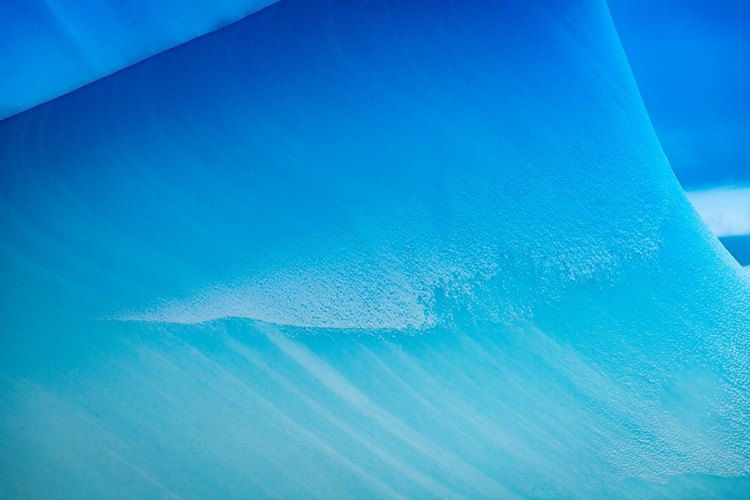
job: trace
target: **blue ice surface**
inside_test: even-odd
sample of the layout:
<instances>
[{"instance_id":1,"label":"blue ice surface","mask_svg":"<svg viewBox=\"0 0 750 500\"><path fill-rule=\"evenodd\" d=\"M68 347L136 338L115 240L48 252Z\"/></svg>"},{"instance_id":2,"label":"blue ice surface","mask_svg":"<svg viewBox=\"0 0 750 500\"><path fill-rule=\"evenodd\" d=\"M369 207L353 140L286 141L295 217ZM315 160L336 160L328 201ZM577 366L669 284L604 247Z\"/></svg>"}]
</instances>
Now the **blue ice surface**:
<instances>
[{"instance_id":1,"label":"blue ice surface","mask_svg":"<svg viewBox=\"0 0 750 500\"><path fill-rule=\"evenodd\" d=\"M154 2L139 0L1 0L0 5L0 120L49 100L132 64L145 58L239 19L269 4L273 0L161 0Z\"/></svg>"},{"instance_id":2,"label":"blue ice surface","mask_svg":"<svg viewBox=\"0 0 750 500\"><path fill-rule=\"evenodd\" d=\"M731 258L692 209L668 164L647 115L604 1L326 2L284 1L0 123L0 497L91 498L178 497L196 498L489 497L743 498L750 473L750 275Z\"/></svg>"},{"instance_id":3,"label":"blue ice surface","mask_svg":"<svg viewBox=\"0 0 750 500\"><path fill-rule=\"evenodd\" d=\"M644 0L608 0L611 13L657 135L680 182L689 191L704 190L719 187L750 186L750 94L747 87L750 76L750 4L744 0L730 0L719 2L705 2L694 0L666 0L655 2ZM742 265L750 264L750 234L745 238L722 239L726 247ZM727 217L750 219L750 211L736 207Z\"/></svg>"},{"instance_id":4,"label":"blue ice surface","mask_svg":"<svg viewBox=\"0 0 750 500\"><path fill-rule=\"evenodd\" d=\"M720 2L705 2L697 0L608 0L613 19L656 132L676 174L687 190L731 184L750 185L750 94L746 85L750 78L750 3L744 0L728 0Z\"/></svg>"}]
</instances>

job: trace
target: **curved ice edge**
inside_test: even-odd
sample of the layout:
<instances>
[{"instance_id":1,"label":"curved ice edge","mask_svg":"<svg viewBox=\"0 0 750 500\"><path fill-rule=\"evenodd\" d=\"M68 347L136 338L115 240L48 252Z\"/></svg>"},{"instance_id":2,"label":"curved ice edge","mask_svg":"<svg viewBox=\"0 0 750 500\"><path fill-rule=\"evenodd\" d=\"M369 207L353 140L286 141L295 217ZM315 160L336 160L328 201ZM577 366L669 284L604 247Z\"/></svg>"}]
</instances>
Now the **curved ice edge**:
<instances>
[{"instance_id":1,"label":"curved ice edge","mask_svg":"<svg viewBox=\"0 0 750 500\"><path fill-rule=\"evenodd\" d=\"M208 19L205 28L178 40L174 43L167 43L150 52L123 57L123 61L112 65L100 71L93 70L91 77L83 77L68 84L62 83L58 90L42 97L36 97L25 99L21 98L21 104L15 106L11 98L7 103L0 101L0 122L56 99L137 64L196 39L220 30L238 22L277 2L279 0L252 0L251 4L235 13L222 16L212 20ZM77 68L96 65L96 61L88 60L78 60L76 61L68 61L68 66ZM113 48L115 54L123 51L122 47L118 46ZM17 89L11 88L11 93L18 93ZM178 13L172 13L173 17L178 18ZM70 42L70 40L57 40L61 42ZM85 47L81 47L85 54Z\"/></svg>"}]
</instances>

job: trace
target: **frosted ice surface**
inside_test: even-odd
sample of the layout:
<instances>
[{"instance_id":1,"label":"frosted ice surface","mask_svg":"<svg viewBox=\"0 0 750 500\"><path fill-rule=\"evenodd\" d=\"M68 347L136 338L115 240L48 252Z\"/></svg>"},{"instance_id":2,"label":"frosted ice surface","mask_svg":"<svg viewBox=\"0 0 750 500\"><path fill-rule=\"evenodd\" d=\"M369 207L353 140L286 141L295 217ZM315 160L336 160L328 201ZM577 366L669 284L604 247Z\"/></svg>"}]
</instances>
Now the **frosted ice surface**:
<instances>
[{"instance_id":1,"label":"frosted ice surface","mask_svg":"<svg viewBox=\"0 0 750 500\"><path fill-rule=\"evenodd\" d=\"M0 123L0 305L0 497L340 498L345 497L631 497L740 496L750 473L750 276L724 251L692 207L666 163L603 1L326 2L283 0L231 25L165 52Z\"/></svg>"}]
</instances>

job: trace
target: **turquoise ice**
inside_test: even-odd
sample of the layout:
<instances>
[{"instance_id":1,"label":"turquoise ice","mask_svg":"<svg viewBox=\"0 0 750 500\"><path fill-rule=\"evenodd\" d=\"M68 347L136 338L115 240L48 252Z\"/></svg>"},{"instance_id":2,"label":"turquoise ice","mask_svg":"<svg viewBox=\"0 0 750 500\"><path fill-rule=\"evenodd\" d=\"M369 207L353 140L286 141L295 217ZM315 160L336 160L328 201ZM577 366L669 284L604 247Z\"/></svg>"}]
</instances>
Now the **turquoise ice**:
<instances>
[{"instance_id":1,"label":"turquoise ice","mask_svg":"<svg viewBox=\"0 0 750 500\"><path fill-rule=\"evenodd\" d=\"M598 497L742 497L750 483L750 275L727 253L694 211L670 169L646 112L604 1L314 2L282 0L229 26L165 51L0 123L0 498L91 498Z\"/></svg>"}]
</instances>

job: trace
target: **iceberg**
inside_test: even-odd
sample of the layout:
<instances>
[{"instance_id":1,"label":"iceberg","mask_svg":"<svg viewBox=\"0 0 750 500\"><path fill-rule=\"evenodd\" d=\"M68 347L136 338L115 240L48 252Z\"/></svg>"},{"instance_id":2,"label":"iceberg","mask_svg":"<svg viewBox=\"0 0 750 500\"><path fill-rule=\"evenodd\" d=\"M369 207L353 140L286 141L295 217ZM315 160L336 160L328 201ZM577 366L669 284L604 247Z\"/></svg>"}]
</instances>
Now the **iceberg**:
<instances>
[{"instance_id":1,"label":"iceberg","mask_svg":"<svg viewBox=\"0 0 750 500\"><path fill-rule=\"evenodd\" d=\"M741 205L747 203L750 180L750 124L746 118L750 113L750 104L744 84L750 76L750 38L745 21L750 18L750 6L741 0L709 4L667 0L656 4L640 0L609 0L609 5L619 34L661 144L681 184L694 195L689 199L700 200L696 208L725 246L742 265L750 264L750 230L742 228L743 234L733 234L743 226L732 228L732 236L727 236L725 224L734 224L747 217Z\"/></svg>"},{"instance_id":2,"label":"iceberg","mask_svg":"<svg viewBox=\"0 0 750 500\"><path fill-rule=\"evenodd\" d=\"M665 159L604 1L312 2L282 0L236 22L172 48L0 122L0 496L8 498L343 498L347 497L596 498L743 497L750 481L750 275L722 247L690 203Z\"/></svg>"}]
</instances>

